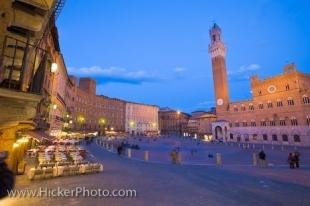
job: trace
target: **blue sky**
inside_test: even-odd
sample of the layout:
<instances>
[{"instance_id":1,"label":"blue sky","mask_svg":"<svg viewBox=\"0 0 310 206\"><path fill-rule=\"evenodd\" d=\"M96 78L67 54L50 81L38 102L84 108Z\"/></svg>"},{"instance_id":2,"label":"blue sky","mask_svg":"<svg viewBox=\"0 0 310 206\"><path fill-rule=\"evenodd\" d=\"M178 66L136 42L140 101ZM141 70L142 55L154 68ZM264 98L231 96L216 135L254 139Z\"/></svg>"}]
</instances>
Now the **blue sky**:
<instances>
[{"instance_id":1,"label":"blue sky","mask_svg":"<svg viewBox=\"0 0 310 206\"><path fill-rule=\"evenodd\" d=\"M95 78L97 82L97 93L128 100L170 107L188 112L199 109L207 109L214 105L213 81L211 71L211 64L208 52L209 36L208 30L214 21L222 28L223 39L227 48L227 64L230 94L232 100L250 99L249 75L258 74L261 78L281 73L284 65L289 62L295 62L299 70L309 73L310 69L309 55L310 51L310 1L282 0L238 0L234 1L206 0L67 0L64 8L57 21L60 38L61 48L69 73L79 76L89 76Z\"/></svg>"}]
</instances>

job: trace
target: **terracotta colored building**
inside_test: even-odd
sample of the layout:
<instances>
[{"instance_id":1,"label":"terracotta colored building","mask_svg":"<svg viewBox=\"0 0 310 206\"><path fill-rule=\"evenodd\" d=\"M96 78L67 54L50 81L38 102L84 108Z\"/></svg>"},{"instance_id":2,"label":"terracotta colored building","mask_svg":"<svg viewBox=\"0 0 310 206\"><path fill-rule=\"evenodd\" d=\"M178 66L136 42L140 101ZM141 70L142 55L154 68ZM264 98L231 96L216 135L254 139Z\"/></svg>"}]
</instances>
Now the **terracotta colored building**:
<instances>
[{"instance_id":1,"label":"terracotta colored building","mask_svg":"<svg viewBox=\"0 0 310 206\"><path fill-rule=\"evenodd\" d=\"M71 76L73 84L71 91L72 98L69 98L74 102L71 102L70 111L72 118L72 131L91 132L95 132L104 133L109 131L120 132L125 132L125 101L119 99L96 95L96 84L95 80L88 78L81 78L77 86L77 79Z\"/></svg>"},{"instance_id":2,"label":"terracotta colored building","mask_svg":"<svg viewBox=\"0 0 310 206\"><path fill-rule=\"evenodd\" d=\"M261 79L257 76L251 77L251 88L252 98L249 100L234 102L230 101L228 93L228 88L225 55L226 57L226 50L221 38L221 30L215 23L210 32L211 44L210 42L209 51L211 56L214 85L215 90L217 122L214 122L212 126L214 138L226 141L237 141L258 143L285 144L309 146L310 142L310 75L299 72L293 64L286 65L282 74L265 79Z\"/></svg>"},{"instance_id":3,"label":"terracotta colored building","mask_svg":"<svg viewBox=\"0 0 310 206\"><path fill-rule=\"evenodd\" d=\"M154 135L158 134L158 112L159 108L157 106L131 102L126 102L126 106L125 125L125 129L127 133L135 135L137 134L140 135Z\"/></svg>"},{"instance_id":4,"label":"terracotta colored building","mask_svg":"<svg viewBox=\"0 0 310 206\"><path fill-rule=\"evenodd\" d=\"M164 135L183 135L186 131L187 125L190 118L190 115L186 113L178 111L168 108L161 108L159 111L159 129L161 134Z\"/></svg>"}]
</instances>

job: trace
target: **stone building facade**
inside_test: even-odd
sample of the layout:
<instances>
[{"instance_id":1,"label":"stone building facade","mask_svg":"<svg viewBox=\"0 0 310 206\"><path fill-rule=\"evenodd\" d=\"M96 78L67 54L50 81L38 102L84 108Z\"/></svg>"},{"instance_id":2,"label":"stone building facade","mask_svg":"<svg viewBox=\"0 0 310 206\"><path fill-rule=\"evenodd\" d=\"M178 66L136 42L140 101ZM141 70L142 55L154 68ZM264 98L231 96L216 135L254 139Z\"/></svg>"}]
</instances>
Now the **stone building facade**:
<instances>
[{"instance_id":1,"label":"stone building facade","mask_svg":"<svg viewBox=\"0 0 310 206\"><path fill-rule=\"evenodd\" d=\"M159 111L159 129L161 134L164 135L183 135L186 131L187 125L190 118L190 115L186 113L168 108L161 108Z\"/></svg>"},{"instance_id":2,"label":"stone building facade","mask_svg":"<svg viewBox=\"0 0 310 206\"><path fill-rule=\"evenodd\" d=\"M125 128L126 132L133 135L154 135L158 134L158 112L159 108L157 106L153 105L142 104L140 103L126 102Z\"/></svg>"},{"instance_id":3,"label":"stone building facade","mask_svg":"<svg viewBox=\"0 0 310 206\"><path fill-rule=\"evenodd\" d=\"M209 141L212 139L212 123L216 121L216 116L214 113L202 111L195 111L197 112L192 112L192 113L187 125L186 130L183 135L186 136L194 137L195 138L199 138L204 140Z\"/></svg>"},{"instance_id":4,"label":"stone building facade","mask_svg":"<svg viewBox=\"0 0 310 206\"><path fill-rule=\"evenodd\" d=\"M221 38L221 30L215 23L210 32L211 43L209 47L212 63L216 103L216 109L217 121L212 124L213 137L216 139L221 139L225 141L237 141L259 143L282 144L309 146L310 142L310 75L298 71L294 64L289 64L284 67L283 73L276 76L265 79L261 79L257 76L251 77L251 88L252 98L248 100L236 102L229 101L225 56L226 56L226 50Z\"/></svg>"},{"instance_id":5,"label":"stone building facade","mask_svg":"<svg viewBox=\"0 0 310 206\"><path fill-rule=\"evenodd\" d=\"M0 98L0 150L6 150L10 152L9 159L11 168L15 171L17 162L22 161L14 155L21 150L24 146L25 141L20 134L36 128L35 118L38 111L38 104L44 103L44 84L51 74L50 70L53 59L49 47L49 40L55 20L61 8L63 2L59 0L34 1L30 0L18 0L12 1L6 0L0 2Z\"/></svg>"},{"instance_id":6,"label":"stone building facade","mask_svg":"<svg viewBox=\"0 0 310 206\"><path fill-rule=\"evenodd\" d=\"M125 132L125 101L119 99L96 95L96 84L95 80L88 78L84 78L80 79L79 84L75 77L71 76L70 78L73 85L71 87L67 92L71 94L67 104L72 106L69 106L70 110L71 124L69 121L69 125L73 131L88 132L98 132L101 134L111 131L118 132Z\"/></svg>"}]
</instances>

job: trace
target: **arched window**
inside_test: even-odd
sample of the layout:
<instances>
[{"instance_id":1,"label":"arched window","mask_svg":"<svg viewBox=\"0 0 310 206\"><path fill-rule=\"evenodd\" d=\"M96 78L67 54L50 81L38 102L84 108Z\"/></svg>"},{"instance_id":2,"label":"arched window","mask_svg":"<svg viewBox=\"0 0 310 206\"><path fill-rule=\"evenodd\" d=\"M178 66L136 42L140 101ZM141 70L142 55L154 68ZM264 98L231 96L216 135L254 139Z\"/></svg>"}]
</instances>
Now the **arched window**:
<instances>
[{"instance_id":1,"label":"arched window","mask_svg":"<svg viewBox=\"0 0 310 206\"><path fill-rule=\"evenodd\" d=\"M287 102L289 106L293 106L294 104L294 99L293 101L292 97L289 97L287 100Z\"/></svg>"},{"instance_id":2,"label":"arched window","mask_svg":"<svg viewBox=\"0 0 310 206\"><path fill-rule=\"evenodd\" d=\"M292 137L294 138L294 142L301 142L300 136L296 134Z\"/></svg>"},{"instance_id":3,"label":"arched window","mask_svg":"<svg viewBox=\"0 0 310 206\"><path fill-rule=\"evenodd\" d=\"M290 88L289 84L286 84L286 90L287 92Z\"/></svg>"},{"instance_id":4,"label":"arched window","mask_svg":"<svg viewBox=\"0 0 310 206\"><path fill-rule=\"evenodd\" d=\"M235 127L239 127L239 122L237 120L235 123Z\"/></svg>"},{"instance_id":5,"label":"arched window","mask_svg":"<svg viewBox=\"0 0 310 206\"><path fill-rule=\"evenodd\" d=\"M254 108L254 107L252 103L250 103L249 106L249 110L252 110L253 112Z\"/></svg>"},{"instance_id":6,"label":"arched window","mask_svg":"<svg viewBox=\"0 0 310 206\"><path fill-rule=\"evenodd\" d=\"M261 121L261 126L266 126L266 122L263 118Z\"/></svg>"},{"instance_id":7,"label":"arched window","mask_svg":"<svg viewBox=\"0 0 310 206\"><path fill-rule=\"evenodd\" d=\"M274 119L271 119L269 120L270 126L275 126L275 120Z\"/></svg>"},{"instance_id":8,"label":"arched window","mask_svg":"<svg viewBox=\"0 0 310 206\"><path fill-rule=\"evenodd\" d=\"M264 141L268 141L268 135L267 134L263 134L263 139Z\"/></svg>"},{"instance_id":9,"label":"arched window","mask_svg":"<svg viewBox=\"0 0 310 206\"><path fill-rule=\"evenodd\" d=\"M251 126L254 127L256 126L256 124L255 120L251 120Z\"/></svg>"},{"instance_id":10,"label":"arched window","mask_svg":"<svg viewBox=\"0 0 310 206\"><path fill-rule=\"evenodd\" d=\"M245 111L246 109L246 108L242 103L241 107L241 111Z\"/></svg>"},{"instance_id":11,"label":"arched window","mask_svg":"<svg viewBox=\"0 0 310 206\"><path fill-rule=\"evenodd\" d=\"M238 109L236 105L233 106L235 107L233 107L235 112L238 112Z\"/></svg>"},{"instance_id":12,"label":"arched window","mask_svg":"<svg viewBox=\"0 0 310 206\"><path fill-rule=\"evenodd\" d=\"M288 135L284 134L282 136L282 141L284 142L288 142Z\"/></svg>"},{"instance_id":13,"label":"arched window","mask_svg":"<svg viewBox=\"0 0 310 206\"><path fill-rule=\"evenodd\" d=\"M310 125L310 115L307 115L306 119L307 125Z\"/></svg>"},{"instance_id":14,"label":"arched window","mask_svg":"<svg viewBox=\"0 0 310 206\"><path fill-rule=\"evenodd\" d=\"M298 124L296 117L292 117L291 120L291 125L293 126L297 126Z\"/></svg>"},{"instance_id":15,"label":"arched window","mask_svg":"<svg viewBox=\"0 0 310 206\"><path fill-rule=\"evenodd\" d=\"M267 107L270 108L274 107L273 106L272 102L270 101L267 102Z\"/></svg>"},{"instance_id":16,"label":"arched window","mask_svg":"<svg viewBox=\"0 0 310 206\"><path fill-rule=\"evenodd\" d=\"M279 120L280 126L285 126L286 124L286 123L285 119L281 119Z\"/></svg>"},{"instance_id":17,"label":"arched window","mask_svg":"<svg viewBox=\"0 0 310 206\"><path fill-rule=\"evenodd\" d=\"M273 133L272 138L273 141L277 141L278 139L276 134L274 134Z\"/></svg>"},{"instance_id":18,"label":"arched window","mask_svg":"<svg viewBox=\"0 0 310 206\"><path fill-rule=\"evenodd\" d=\"M278 107L282 107L283 105L282 101L279 99L277 99L277 104L276 102L277 106Z\"/></svg>"},{"instance_id":19,"label":"arched window","mask_svg":"<svg viewBox=\"0 0 310 206\"><path fill-rule=\"evenodd\" d=\"M263 103L261 101L258 106L260 108L258 109L263 109Z\"/></svg>"},{"instance_id":20,"label":"arched window","mask_svg":"<svg viewBox=\"0 0 310 206\"><path fill-rule=\"evenodd\" d=\"M307 95L304 95L302 96L303 104L310 104L310 99Z\"/></svg>"},{"instance_id":21,"label":"arched window","mask_svg":"<svg viewBox=\"0 0 310 206\"><path fill-rule=\"evenodd\" d=\"M244 126L242 127L247 127L247 121L244 120L242 125Z\"/></svg>"}]
</instances>

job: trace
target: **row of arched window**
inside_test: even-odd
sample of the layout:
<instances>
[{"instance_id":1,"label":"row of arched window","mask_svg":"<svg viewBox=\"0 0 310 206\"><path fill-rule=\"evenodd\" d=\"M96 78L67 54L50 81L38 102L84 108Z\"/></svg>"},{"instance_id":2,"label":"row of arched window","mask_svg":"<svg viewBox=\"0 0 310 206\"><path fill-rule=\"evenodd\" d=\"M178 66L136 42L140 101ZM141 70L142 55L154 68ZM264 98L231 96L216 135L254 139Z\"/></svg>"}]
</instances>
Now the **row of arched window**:
<instances>
[{"instance_id":1,"label":"row of arched window","mask_svg":"<svg viewBox=\"0 0 310 206\"><path fill-rule=\"evenodd\" d=\"M261 121L257 122L254 120L249 121L249 122L245 120L243 121L235 121L234 123L230 123L230 127L249 127L247 126L256 127L257 125L262 126L298 126L298 122L297 118L293 116L289 119L287 119L281 118L277 121L273 119L262 119ZM309 127L310 125L310 116L309 114L306 118L306 122Z\"/></svg>"},{"instance_id":2,"label":"row of arched window","mask_svg":"<svg viewBox=\"0 0 310 206\"><path fill-rule=\"evenodd\" d=\"M267 102L266 107L267 108L279 107L283 107L284 105L283 101L279 99L274 103L270 101ZM310 99L307 95L303 95L302 98L302 103L305 104L310 104ZM295 103L292 97L289 97L286 102L288 106L294 106L295 104ZM253 103L249 103L248 108L248 110L253 111L255 109ZM258 109L264 109L265 105L261 102L257 105ZM246 111L247 109L245 105L243 103L240 108L240 111ZM238 113L239 109L237 106L237 105L234 105L233 107L233 111Z\"/></svg>"},{"instance_id":3,"label":"row of arched window","mask_svg":"<svg viewBox=\"0 0 310 206\"><path fill-rule=\"evenodd\" d=\"M276 141L289 142L289 136L286 134L279 135L275 134L270 135L266 134L263 134L262 136L262 140L264 141L268 141L272 140L272 141L276 142ZM292 140L296 143L302 142L301 141L300 135L296 134L295 134L293 135L292 136ZM230 139L233 140L236 136L236 140L238 141L241 141L241 135L235 135L231 133L230 135ZM259 140L259 135L257 134L253 134L252 136L252 140L256 141ZM243 135L244 137L244 141L250 141L250 135Z\"/></svg>"}]
</instances>

